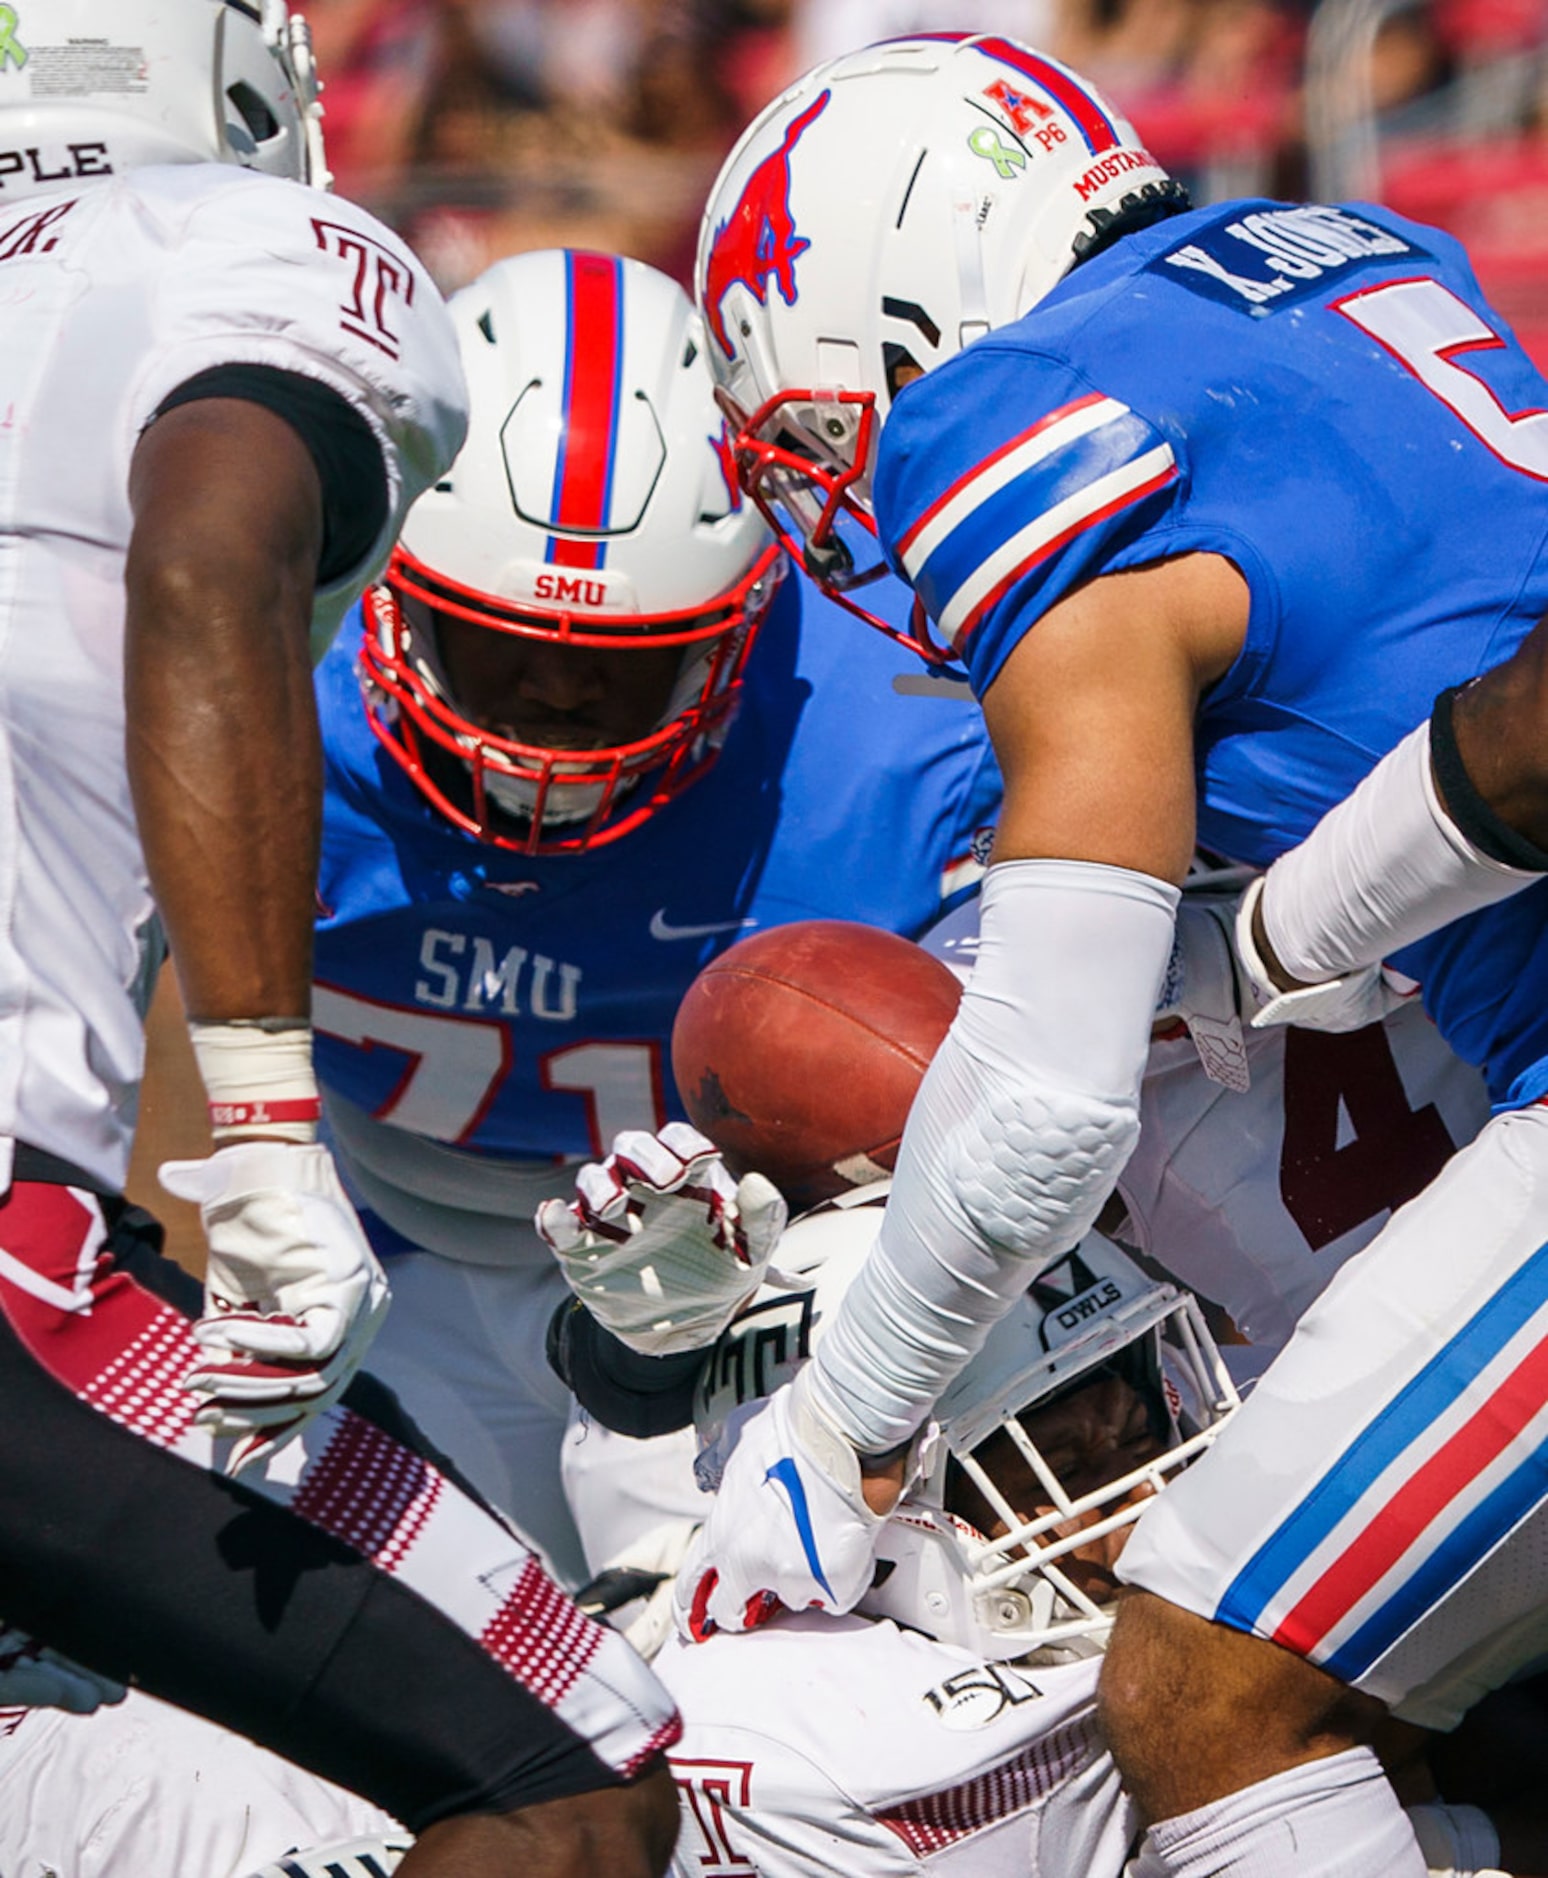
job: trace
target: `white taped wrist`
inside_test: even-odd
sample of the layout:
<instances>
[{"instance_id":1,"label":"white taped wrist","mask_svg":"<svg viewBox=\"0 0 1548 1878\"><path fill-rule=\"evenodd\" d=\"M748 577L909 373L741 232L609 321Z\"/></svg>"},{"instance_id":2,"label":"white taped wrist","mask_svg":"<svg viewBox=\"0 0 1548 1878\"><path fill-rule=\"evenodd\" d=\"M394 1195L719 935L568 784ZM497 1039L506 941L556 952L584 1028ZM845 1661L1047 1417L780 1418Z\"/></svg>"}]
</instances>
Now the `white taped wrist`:
<instances>
[{"instance_id":1,"label":"white taped wrist","mask_svg":"<svg viewBox=\"0 0 1548 1878\"><path fill-rule=\"evenodd\" d=\"M208 1099L208 1111L212 1134L217 1143L237 1137L256 1137L300 1143L315 1142L321 1106L312 1060L312 1030L307 1026L271 1032L255 1025L190 1022L189 1034Z\"/></svg>"},{"instance_id":2,"label":"white taped wrist","mask_svg":"<svg viewBox=\"0 0 1548 1878\"><path fill-rule=\"evenodd\" d=\"M1271 948L1288 975L1307 983L1338 977L1376 962L1460 917L1509 897L1544 876L1493 860L1465 838L1442 806L1432 780L1428 722L1395 746L1345 800L1327 813L1304 841L1274 862L1264 879L1262 921Z\"/></svg>"},{"instance_id":3,"label":"white taped wrist","mask_svg":"<svg viewBox=\"0 0 1548 1878\"><path fill-rule=\"evenodd\" d=\"M1475 1806L1450 1806L1437 1802L1408 1807L1408 1818L1429 1869L1429 1878L1504 1878L1496 1872L1501 1854L1499 1835L1489 1815Z\"/></svg>"},{"instance_id":4,"label":"white taped wrist","mask_svg":"<svg viewBox=\"0 0 1548 1878\"><path fill-rule=\"evenodd\" d=\"M831 1422L864 1453L881 1453L905 1441L1038 1270L1078 1242L1094 1221L1133 1145L1152 1018L1170 950L1178 890L1151 877L1090 862L1018 861L993 865L981 897L982 930L977 959L956 1018L913 1103L880 1236L810 1365L809 1388Z\"/></svg>"},{"instance_id":5,"label":"white taped wrist","mask_svg":"<svg viewBox=\"0 0 1548 1878\"><path fill-rule=\"evenodd\" d=\"M825 1411L820 1398L805 1380L808 1368L798 1373L791 1390L790 1405L791 1428L812 1460L843 1495L857 1515L879 1527L882 1519L871 1512L864 1499L859 1455Z\"/></svg>"}]
</instances>

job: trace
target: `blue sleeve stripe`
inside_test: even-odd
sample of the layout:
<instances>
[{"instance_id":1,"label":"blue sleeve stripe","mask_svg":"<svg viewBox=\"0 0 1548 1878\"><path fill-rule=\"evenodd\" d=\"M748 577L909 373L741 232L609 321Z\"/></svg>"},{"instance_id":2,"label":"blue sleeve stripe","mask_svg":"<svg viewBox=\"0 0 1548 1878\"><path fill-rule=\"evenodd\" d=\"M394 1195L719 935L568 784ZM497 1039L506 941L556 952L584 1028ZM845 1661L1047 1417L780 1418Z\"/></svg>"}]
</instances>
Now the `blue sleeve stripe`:
<instances>
[{"instance_id":1,"label":"blue sleeve stripe","mask_svg":"<svg viewBox=\"0 0 1548 1878\"><path fill-rule=\"evenodd\" d=\"M1164 442L1084 483L1047 507L1035 503L1033 519L983 554L964 552L968 543L954 540L943 545L942 562L969 571L950 591L938 592L927 568L915 582L942 634L957 647L1018 580L1081 534L1149 497L1175 480L1178 473L1172 448Z\"/></svg>"},{"instance_id":2,"label":"blue sleeve stripe","mask_svg":"<svg viewBox=\"0 0 1548 1878\"><path fill-rule=\"evenodd\" d=\"M1092 393L1050 413L975 464L949 486L898 539L896 551L912 579L937 547L973 510L1011 480L1055 452L1113 420L1128 414L1128 407L1099 393Z\"/></svg>"}]
</instances>

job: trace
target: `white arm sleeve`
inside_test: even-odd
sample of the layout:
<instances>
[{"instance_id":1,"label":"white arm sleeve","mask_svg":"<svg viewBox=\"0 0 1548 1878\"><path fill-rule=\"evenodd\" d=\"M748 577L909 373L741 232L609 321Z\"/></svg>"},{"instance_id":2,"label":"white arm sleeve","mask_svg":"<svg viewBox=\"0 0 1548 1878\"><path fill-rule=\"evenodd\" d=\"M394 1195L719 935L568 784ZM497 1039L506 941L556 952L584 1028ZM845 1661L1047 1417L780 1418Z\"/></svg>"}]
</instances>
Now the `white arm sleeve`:
<instances>
[{"instance_id":1,"label":"white arm sleeve","mask_svg":"<svg viewBox=\"0 0 1548 1878\"><path fill-rule=\"evenodd\" d=\"M912 1105L878 1242L849 1291L809 1370L807 1387L835 1425L861 1452L883 1452L906 1439L1037 1271L1077 1243L1093 1223L1138 1135L1138 1097L1161 980L1169 958L1178 889L1150 876L1093 863L1025 859L993 865L981 895L982 929L977 959L958 1013Z\"/></svg>"},{"instance_id":2,"label":"white arm sleeve","mask_svg":"<svg viewBox=\"0 0 1548 1878\"><path fill-rule=\"evenodd\" d=\"M1457 919L1513 895L1544 876L1491 859L1466 838L1440 803L1431 772L1428 722L1399 743L1343 801L1325 815L1306 839L1275 861L1265 876L1261 910L1268 941L1287 973L1311 984L1377 963L1405 945Z\"/></svg>"}]
</instances>

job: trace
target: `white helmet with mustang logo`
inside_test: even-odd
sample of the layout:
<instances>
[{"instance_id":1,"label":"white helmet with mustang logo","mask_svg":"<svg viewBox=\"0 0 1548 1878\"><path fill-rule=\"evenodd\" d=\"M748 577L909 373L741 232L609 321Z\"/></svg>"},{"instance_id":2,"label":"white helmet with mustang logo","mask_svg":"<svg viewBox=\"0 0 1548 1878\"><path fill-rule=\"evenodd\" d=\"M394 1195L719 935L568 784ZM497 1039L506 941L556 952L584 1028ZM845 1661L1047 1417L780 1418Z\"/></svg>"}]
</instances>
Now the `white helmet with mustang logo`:
<instances>
[{"instance_id":1,"label":"white helmet with mustang logo","mask_svg":"<svg viewBox=\"0 0 1548 1878\"><path fill-rule=\"evenodd\" d=\"M702 221L695 278L744 485L808 569L839 599L883 571L875 552L862 553L877 430L901 385L1029 309L1110 234L1185 206L1186 195L1145 150L1125 118L1059 62L1005 37L942 34L893 40L829 61L800 80L751 124L720 171Z\"/></svg>"},{"instance_id":2,"label":"white helmet with mustang logo","mask_svg":"<svg viewBox=\"0 0 1548 1878\"><path fill-rule=\"evenodd\" d=\"M620 837L703 773L727 731L750 646L784 568L775 543L737 485L706 359L701 325L684 291L652 267L607 255L552 249L503 260L452 299L473 412L467 441L449 475L413 507L385 582L368 600L368 709L379 738L439 810L480 838L527 853L568 852ZM680 648L681 668L663 719L635 741L582 750L519 741L475 721L475 701L454 696L436 641L436 618L448 616L511 639L606 653ZM471 776L471 802L456 799L437 775L436 752L456 758Z\"/></svg>"},{"instance_id":3,"label":"white helmet with mustang logo","mask_svg":"<svg viewBox=\"0 0 1548 1878\"><path fill-rule=\"evenodd\" d=\"M324 160L319 89L306 22L290 15L283 0L14 0L0 8L0 202L66 183L155 164L210 162L236 165L326 188L330 179Z\"/></svg>"},{"instance_id":4,"label":"white helmet with mustang logo","mask_svg":"<svg viewBox=\"0 0 1548 1878\"><path fill-rule=\"evenodd\" d=\"M1045 1271L996 1329L935 1407L938 1434L924 1442L919 1475L880 1532L875 1582L856 1607L993 1660L1082 1656L1102 1648L1113 1609L1073 1556L1130 1527L1166 1480L1211 1445L1238 1405L1238 1395L1192 1295L1147 1277L1112 1241L1095 1232ZM713 1487L746 1418L810 1356L874 1238L874 1210L890 1185L884 1181L807 1215L789 1227L777 1254L790 1290L765 1289L735 1319L706 1359L696 1402L701 1484ZM1046 1413L1096 1383L1110 1387L1100 1413L1128 1415L1118 1440L1082 1438L1080 1423L1056 1422Z\"/></svg>"}]
</instances>

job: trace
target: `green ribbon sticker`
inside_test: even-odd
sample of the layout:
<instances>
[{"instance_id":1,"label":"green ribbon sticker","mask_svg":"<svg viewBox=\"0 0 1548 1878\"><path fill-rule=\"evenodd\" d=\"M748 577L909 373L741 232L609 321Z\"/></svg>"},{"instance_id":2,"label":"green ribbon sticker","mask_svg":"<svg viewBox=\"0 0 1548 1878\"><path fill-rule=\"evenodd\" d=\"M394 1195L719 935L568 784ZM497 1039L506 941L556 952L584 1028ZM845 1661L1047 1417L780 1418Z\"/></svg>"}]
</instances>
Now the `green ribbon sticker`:
<instances>
[{"instance_id":1,"label":"green ribbon sticker","mask_svg":"<svg viewBox=\"0 0 1548 1878\"><path fill-rule=\"evenodd\" d=\"M973 130L967 139L969 147L974 154L991 161L1002 179L1012 179L1016 171L1026 167L1027 157L1020 149L1004 143L996 129L988 124ZM9 9L0 8L0 14Z\"/></svg>"},{"instance_id":2,"label":"green ribbon sticker","mask_svg":"<svg viewBox=\"0 0 1548 1878\"><path fill-rule=\"evenodd\" d=\"M19 69L26 64L28 56L27 50L14 36L18 22L16 11L11 5L0 3L0 73L8 63L13 63Z\"/></svg>"}]
</instances>

